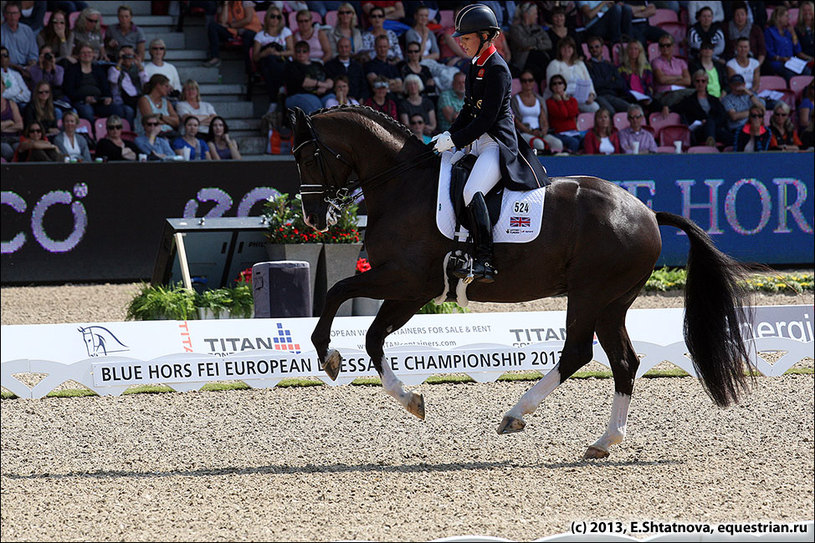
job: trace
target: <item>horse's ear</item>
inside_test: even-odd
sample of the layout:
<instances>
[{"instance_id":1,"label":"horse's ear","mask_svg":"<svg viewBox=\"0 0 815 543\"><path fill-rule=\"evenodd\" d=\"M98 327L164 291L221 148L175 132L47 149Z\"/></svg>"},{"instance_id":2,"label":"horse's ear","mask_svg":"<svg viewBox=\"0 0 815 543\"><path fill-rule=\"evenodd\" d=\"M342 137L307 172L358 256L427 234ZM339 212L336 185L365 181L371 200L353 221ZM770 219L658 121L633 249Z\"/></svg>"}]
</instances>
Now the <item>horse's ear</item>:
<instances>
[{"instance_id":1,"label":"horse's ear","mask_svg":"<svg viewBox=\"0 0 815 543\"><path fill-rule=\"evenodd\" d=\"M306 113L299 107L295 107L294 109L289 109L289 117L291 124L292 128L296 129L298 126L303 127L307 126L308 122L308 117Z\"/></svg>"},{"instance_id":2,"label":"horse's ear","mask_svg":"<svg viewBox=\"0 0 815 543\"><path fill-rule=\"evenodd\" d=\"M289 122L292 129L296 129L298 118L298 111L303 111L299 108L295 107L294 109L289 109L287 110Z\"/></svg>"}]
</instances>

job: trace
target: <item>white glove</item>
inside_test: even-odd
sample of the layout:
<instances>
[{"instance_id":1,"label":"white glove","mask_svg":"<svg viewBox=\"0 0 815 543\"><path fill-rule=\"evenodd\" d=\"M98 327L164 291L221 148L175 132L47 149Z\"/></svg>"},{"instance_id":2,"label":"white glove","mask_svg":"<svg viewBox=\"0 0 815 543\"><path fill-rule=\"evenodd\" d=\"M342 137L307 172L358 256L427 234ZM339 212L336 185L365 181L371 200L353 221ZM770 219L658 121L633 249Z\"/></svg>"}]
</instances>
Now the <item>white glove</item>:
<instances>
[{"instance_id":1,"label":"white glove","mask_svg":"<svg viewBox=\"0 0 815 543\"><path fill-rule=\"evenodd\" d=\"M449 150L455 148L453 141L449 132L444 132L437 137L433 150L437 155Z\"/></svg>"}]
</instances>

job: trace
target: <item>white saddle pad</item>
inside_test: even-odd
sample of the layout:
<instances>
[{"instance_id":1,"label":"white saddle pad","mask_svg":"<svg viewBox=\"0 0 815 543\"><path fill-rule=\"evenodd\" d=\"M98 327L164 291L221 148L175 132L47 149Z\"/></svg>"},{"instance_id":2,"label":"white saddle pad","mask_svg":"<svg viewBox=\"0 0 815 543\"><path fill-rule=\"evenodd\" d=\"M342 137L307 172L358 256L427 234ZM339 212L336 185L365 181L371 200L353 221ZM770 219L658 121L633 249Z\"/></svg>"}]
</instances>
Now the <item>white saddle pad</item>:
<instances>
[{"instance_id":1,"label":"white saddle pad","mask_svg":"<svg viewBox=\"0 0 815 543\"><path fill-rule=\"evenodd\" d=\"M541 188L530 191L514 191L504 188L503 197L499 219L493 229L493 243L525 243L534 240L539 234L542 223L545 193L545 188ZM454 153L449 151L442 154L437 200L437 225L441 233L449 239L454 239L456 222L450 195L451 159ZM459 231L466 236L467 228L461 227Z\"/></svg>"}]
</instances>

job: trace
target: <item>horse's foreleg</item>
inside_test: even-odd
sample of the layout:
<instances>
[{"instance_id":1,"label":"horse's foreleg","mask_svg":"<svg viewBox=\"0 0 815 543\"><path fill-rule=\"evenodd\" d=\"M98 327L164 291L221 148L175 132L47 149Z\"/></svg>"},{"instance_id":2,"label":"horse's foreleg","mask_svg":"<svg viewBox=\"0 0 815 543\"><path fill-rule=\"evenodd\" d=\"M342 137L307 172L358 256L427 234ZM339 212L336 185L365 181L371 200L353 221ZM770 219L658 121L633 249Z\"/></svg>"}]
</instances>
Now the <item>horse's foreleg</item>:
<instances>
[{"instance_id":1,"label":"horse's foreleg","mask_svg":"<svg viewBox=\"0 0 815 543\"><path fill-rule=\"evenodd\" d=\"M366 335L366 350L371 357L381 378L383 387L388 394L392 396L406 409L412 414L423 420L425 416L424 400L422 395L413 393L404 389L403 383L396 377L389 363L384 357L384 343L386 336L402 327L426 302L385 300Z\"/></svg>"}]
</instances>

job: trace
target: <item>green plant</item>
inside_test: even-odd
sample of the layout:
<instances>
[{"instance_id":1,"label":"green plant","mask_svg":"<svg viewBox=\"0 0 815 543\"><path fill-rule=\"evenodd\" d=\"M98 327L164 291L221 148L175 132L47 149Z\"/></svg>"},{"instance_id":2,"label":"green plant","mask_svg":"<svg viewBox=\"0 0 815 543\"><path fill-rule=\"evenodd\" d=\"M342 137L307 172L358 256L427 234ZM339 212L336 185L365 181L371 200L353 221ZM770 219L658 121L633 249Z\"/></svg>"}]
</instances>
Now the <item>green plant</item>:
<instances>
[{"instance_id":1,"label":"green plant","mask_svg":"<svg viewBox=\"0 0 815 543\"><path fill-rule=\"evenodd\" d=\"M334 225L330 226L326 232L322 233L321 240L324 243L355 243L360 241L360 236L358 228L358 205L353 203L343 207Z\"/></svg>"},{"instance_id":2,"label":"green plant","mask_svg":"<svg viewBox=\"0 0 815 543\"><path fill-rule=\"evenodd\" d=\"M206 290L199 294L196 294L194 302L196 307L210 309L217 316L224 312L230 313L234 316L241 318L251 318L254 311L252 290L248 284L244 283L232 288L227 288L210 290Z\"/></svg>"},{"instance_id":3,"label":"green plant","mask_svg":"<svg viewBox=\"0 0 815 543\"><path fill-rule=\"evenodd\" d=\"M460 306L460 305L455 302L445 302L438 304L431 300L420 309L416 314L439 314L462 313L470 312L469 310Z\"/></svg>"},{"instance_id":4,"label":"green plant","mask_svg":"<svg viewBox=\"0 0 815 543\"><path fill-rule=\"evenodd\" d=\"M156 286L142 285L140 291L131 301L128 307L126 316L126 320L194 320L199 318L195 308L210 309L217 317L220 313L227 312L239 318L250 318L254 313L252 289L248 283L239 283L236 287L208 290L200 294L185 288L179 284L175 284L165 287L160 285Z\"/></svg>"},{"instance_id":5,"label":"green plant","mask_svg":"<svg viewBox=\"0 0 815 543\"><path fill-rule=\"evenodd\" d=\"M320 242L322 234L316 231L306 224L303 217L300 195L290 198L288 194L284 193L274 198L269 198L264 205L263 212L268 224L267 239L273 244L292 244Z\"/></svg>"}]
</instances>

